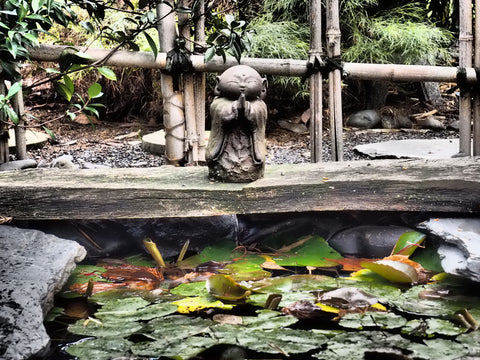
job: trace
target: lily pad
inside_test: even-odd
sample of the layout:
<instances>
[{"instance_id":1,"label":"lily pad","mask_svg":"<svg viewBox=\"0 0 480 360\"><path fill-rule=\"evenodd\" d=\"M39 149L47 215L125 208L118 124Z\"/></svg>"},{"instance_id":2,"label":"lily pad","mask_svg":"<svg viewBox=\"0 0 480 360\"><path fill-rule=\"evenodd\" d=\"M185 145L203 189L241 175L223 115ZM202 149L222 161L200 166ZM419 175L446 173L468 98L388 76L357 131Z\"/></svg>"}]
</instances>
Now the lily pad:
<instances>
[{"instance_id":1,"label":"lily pad","mask_svg":"<svg viewBox=\"0 0 480 360\"><path fill-rule=\"evenodd\" d=\"M242 259L230 264L226 265L223 269L219 270L219 273L229 275L236 281L240 281L253 280L253 281L271 277L272 274L268 271L264 270L261 266L257 264L255 260L259 259L258 255L254 260L251 256L247 259Z\"/></svg>"},{"instance_id":2,"label":"lily pad","mask_svg":"<svg viewBox=\"0 0 480 360\"><path fill-rule=\"evenodd\" d=\"M329 246L327 242L321 236L312 236L307 240L297 247L295 247L281 255L273 256L272 257L276 264L282 266L299 266L328 267L336 266L338 264L325 259L339 259L343 257L339 253Z\"/></svg>"},{"instance_id":3,"label":"lily pad","mask_svg":"<svg viewBox=\"0 0 480 360\"><path fill-rule=\"evenodd\" d=\"M339 323L342 327L361 330L367 327L368 328L394 329L403 327L406 324L407 320L401 316L397 315L393 313L385 312L369 312L365 313L353 313L347 314L343 317L341 319Z\"/></svg>"},{"instance_id":4,"label":"lily pad","mask_svg":"<svg viewBox=\"0 0 480 360\"><path fill-rule=\"evenodd\" d=\"M74 334L89 336L94 336L98 338L103 338L114 337L123 338L142 330L143 325L135 321L130 321L123 319L120 321L116 321L112 320L103 322L89 321L86 326L86 320L80 320L69 326L68 331Z\"/></svg>"},{"instance_id":5,"label":"lily pad","mask_svg":"<svg viewBox=\"0 0 480 360\"><path fill-rule=\"evenodd\" d=\"M109 360L114 358L123 356L130 348L132 344L130 341L116 337L112 337L110 338L104 338L83 340L67 347L66 352L80 360Z\"/></svg>"},{"instance_id":6,"label":"lily pad","mask_svg":"<svg viewBox=\"0 0 480 360\"><path fill-rule=\"evenodd\" d=\"M186 296L204 296L208 295L208 291L205 285L207 281L200 281L198 282L197 282L181 284L174 288L170 290L170 293L175 295Z\"/></svg>"},{"instance_id":7,"label":"lily pad","mask_svg":"<svg viewBox=\"0 0 480 360\"><path fill-rule=\"evenodd\" d=\"M401 331L404 334L412 335L422 337L432 337L436 335L451 336L455 336L464 333L469 329L461 327L447 320L432 318L429 319L425 319L419 320L419 319L408 321Z\"/></svg>"},{"instance_id":8,"label":"lily pad","mask_svg":"<svg viewBox=\"0 0 480 360\"><path fill-rule=\"evenodd\" d=\"M145 342L134 344L131 348L133 355L153 357L155 358L162 357L168 357L176 359L189 359L197 355L206 349L218 343L218 340L202 336L190 336L192 337L178 339L174 339L170 342L161 341Z\"/></svg>"}]
</instances>

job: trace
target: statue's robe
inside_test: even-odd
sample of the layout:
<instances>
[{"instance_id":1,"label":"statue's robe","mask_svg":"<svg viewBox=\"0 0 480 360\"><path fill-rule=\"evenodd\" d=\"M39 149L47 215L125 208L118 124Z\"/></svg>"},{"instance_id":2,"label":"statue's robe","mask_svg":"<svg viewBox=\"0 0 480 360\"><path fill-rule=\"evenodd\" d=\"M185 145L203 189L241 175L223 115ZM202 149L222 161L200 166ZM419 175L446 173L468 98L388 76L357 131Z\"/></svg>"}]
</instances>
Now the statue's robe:
<instances>
[{"instance_id":1,"label":"statue's robe","mask_svg":"<svg viewBox=\"0 0 480 360\"><path fill-rule=\"evenodd\" d=\"M226 182L250 182L263 177L266 153L265 132L267 117L267 107L263 100L257 99L250 102L244 114L239 114L232 105L235 101L222 97L216 97L211 105L210 110L212 122L210 136L206 152L206 157L209 168L209 177L214 180Z\"/></svg>"}]
</instances>

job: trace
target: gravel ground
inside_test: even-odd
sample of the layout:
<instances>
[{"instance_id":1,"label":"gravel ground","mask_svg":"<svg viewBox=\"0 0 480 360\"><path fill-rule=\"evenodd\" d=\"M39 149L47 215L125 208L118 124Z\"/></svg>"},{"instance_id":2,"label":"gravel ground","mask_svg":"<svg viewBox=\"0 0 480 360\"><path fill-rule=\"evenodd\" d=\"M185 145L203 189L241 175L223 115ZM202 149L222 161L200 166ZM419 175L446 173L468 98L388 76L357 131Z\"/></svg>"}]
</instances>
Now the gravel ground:
<instances>
[{"instance_id":1,"label":"gravel ground","mask_svg":"<svg viewBox=\"0 0 480 360\"><path fill-rule=\"evenodd\" d=\"M29 157L39 162L49 163L60 156L71 155L74 164L80 167L86 167L90 164L119 168L136 167L155 167L167 164L164 157L148 153L143 150L138 134L139 124L121 128L110 124L108 125L100 125L95 128L88 126L77 126L61 130L56 142L47 144L43 148L29 150ZM347 129L344 133L344 160L348 161L353 160L368 159L368 157L355 151L354 146L361 144L393 140L421 138L458 138L458 132L453 130L434 131L416 130L405 131L376 129L372 130L355 130ZM277 128L269 131L267 135L267 165L293 163L303 163L310 162L310 134L296 134L284 129ZM330 138L325 130L323 141L323 161L330 161ZM150 129L143 132L154 131Z\"/></svg>"}]
</instances>

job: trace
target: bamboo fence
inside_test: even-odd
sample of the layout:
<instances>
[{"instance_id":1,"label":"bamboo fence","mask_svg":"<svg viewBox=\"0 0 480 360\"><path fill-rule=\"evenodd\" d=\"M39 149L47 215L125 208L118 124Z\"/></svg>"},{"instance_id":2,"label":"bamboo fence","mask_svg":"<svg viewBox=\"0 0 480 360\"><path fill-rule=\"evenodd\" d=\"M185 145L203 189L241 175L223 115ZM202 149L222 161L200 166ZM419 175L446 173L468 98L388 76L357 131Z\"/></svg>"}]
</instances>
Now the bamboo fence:
<instances>
[{"instance_id":1,"label":"bamboo fence","mask_svg":"<svg viewBox=\"0 0 480 360\"><path fill-rule=\"evenodd\" d=\"M459 43L460 47L459 68L438 66L387 64L342 63L343 75L352 79L367 80L424 82L459 82L461 74L461 97L459 105L460 131L460 143L459 154L468 156L472 154L471 150L472 120L471 89L478 84L477 74L472 65L473 54L475 50L475 66L480 67L480 17L475 17L475 49L473 46L472 23L472 0L460 0L460 30ZM238 64L236 59L216 57L205 64L203 55L192 55L191 59L195 75L186 77L189 84L183 86L184 92L172 90L172 76L162 72L162 94L164 98L164 123L166 131L166 156L170 162L177 163L186 157L188 162L204 161L205 138L204 134L205 126L205 82L203 72L221 72L230 67ZM310 0L311 32L311 46L308 60L250 58L246 57L242 58L240 63L255 68L260 74L304 77L309 74L311 98L310 102L311 118L311 162L320 162L322 157L322 76L318 68L322 65L321 0ZM157 8L158 17L163 19L159 26L160 52L156 58L150 52L134 52L120 51L110 54L109 50L97 49L88 49L84 51L92 57L92 62L108 66L121 67L137 67L166 69L167 52L173 48L176 32L170 6L162 2ZM343 159L343 145L340 78L341 72L338 68L329 73L329 96L330 130L332 138L332 159L339 161ZM334 58L340 55L340 34L338 22L338 0L327 0L327 21L326 46L328 58ZM473 91L475 98L473 109L473 155L480 155L480 97L479 90ZM58 61L64 46L43 45L31 50L31 58L40 61ZM196 40L200 43L204 42L202 22L196 24ZM480 5L480 0L473 0L476 10Z\"/></svg>"}]
</instances>

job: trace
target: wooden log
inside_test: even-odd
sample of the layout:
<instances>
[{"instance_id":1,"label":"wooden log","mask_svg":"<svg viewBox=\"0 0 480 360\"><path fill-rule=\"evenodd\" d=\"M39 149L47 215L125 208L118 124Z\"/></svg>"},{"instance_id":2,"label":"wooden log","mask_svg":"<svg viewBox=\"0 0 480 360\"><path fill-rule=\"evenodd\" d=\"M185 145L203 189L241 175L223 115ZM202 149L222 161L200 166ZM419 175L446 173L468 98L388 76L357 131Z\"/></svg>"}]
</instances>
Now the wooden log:
<instances>
[{"instance_id":1,"label":"wooden log","mask_svg":"<svg viewBox=\"0 0 480 360\"><path fill-rule=\"evenodd\" d=\"M441 82L457 82L457 68L453 67L422 65L380 64L350 63L344 63L343 68L348 77L353 79L420 82L424 81ZM306 74L307 66L307 60L254 58L242 57L241 64L250 66L263 75L278 75L302 77ZM166 53L159 53L156 60L151 52L140 52L118 51L105 62L106 66L155 68L164 69L166 64ZM228 57L225 63L221 57L215 57L205 64L203 55L192 55L192 62L195 70L199 72L222 72L228 68L239 64L235 58ZM53 45L42 45L38 48L31 49L31 59L41 61L57 61L65 47ZM109 54L109 50L99 49L89 49L85 52L92 56L94 62L104 58ZM467 68L467 82L473 84L477 82L474 68Z\"/></svg>"},{"instance_id":2,"label":"wooden log","mask_svg":"<svg viewBox=\"0 0 480 360\"><path fill-rule=\"evenodd\" d=\"M0 172L0 215L13 217L17 219L97 219L181 217L232 214L319 211L408 211L480 213L480 158L464 158L440 160L384 160L267 166L264 178L248 184L213 183L207 179L207 167L189 167L181 168L170 166L154 168L92 169L71 170L55 169L32 169L19 172Z\"/></svg>"}]
</instances>

